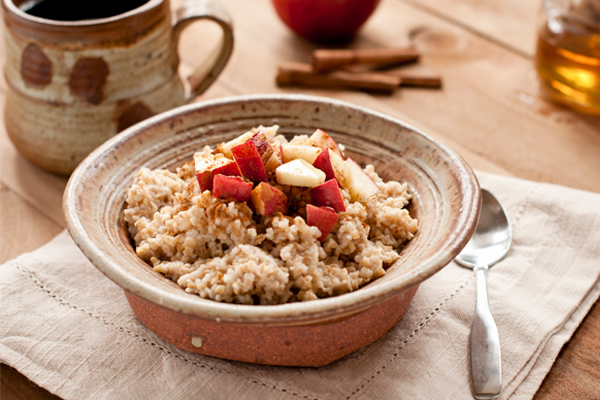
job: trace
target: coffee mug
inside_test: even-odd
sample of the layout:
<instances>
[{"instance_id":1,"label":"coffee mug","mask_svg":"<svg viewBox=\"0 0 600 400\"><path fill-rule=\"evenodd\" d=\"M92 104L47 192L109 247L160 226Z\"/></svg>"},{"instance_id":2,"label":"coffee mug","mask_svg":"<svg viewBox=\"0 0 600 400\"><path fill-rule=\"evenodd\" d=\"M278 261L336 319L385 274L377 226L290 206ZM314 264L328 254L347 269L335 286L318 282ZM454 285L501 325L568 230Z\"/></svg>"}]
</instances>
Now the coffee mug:
<instances>
[{"instance_id":1,"label":"coffee mug","mask_svg":"<svg viewBox=\"0 0 600 400\"><path fill-rule=\"evenodd\" d=\"M205 91L222 71L230 57L233 47L233 31L230 15L214 0L187 0L172 16L169 0L110 0L99 2L86 2L79 0L2 0L5 28L6 54L5 75L8 86L5 108L5 122L8 135L20 153L36 165L58 174L69 174L95 148L122 130L157 113L179 106ZM189 77L187 86L178 73L179 59L177 51L180 34L187 25L199 19L207 19L215 22L224 30L220 44L201 66Z\"/></svg>"}]
</instances>

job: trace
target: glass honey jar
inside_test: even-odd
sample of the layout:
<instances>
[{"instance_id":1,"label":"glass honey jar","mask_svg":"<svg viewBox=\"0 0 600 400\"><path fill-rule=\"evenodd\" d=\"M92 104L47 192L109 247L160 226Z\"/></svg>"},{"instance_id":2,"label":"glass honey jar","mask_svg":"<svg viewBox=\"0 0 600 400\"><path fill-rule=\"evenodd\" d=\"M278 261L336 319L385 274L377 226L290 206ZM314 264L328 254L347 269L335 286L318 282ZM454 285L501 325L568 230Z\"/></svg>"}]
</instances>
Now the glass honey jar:
<instances>
[{"instance_id":1,"label":"glass honey jar","mask_svg":"<svg viewBox=\"0 0 600 400\"><path fill-rule=\"evenodd\" d=\"M543 22L539 29L535 65L540 81L542 94L551 100L569 107L577 111L590 114L600 115L600 0L543 0Z\"/></svg>"}]
</instances>

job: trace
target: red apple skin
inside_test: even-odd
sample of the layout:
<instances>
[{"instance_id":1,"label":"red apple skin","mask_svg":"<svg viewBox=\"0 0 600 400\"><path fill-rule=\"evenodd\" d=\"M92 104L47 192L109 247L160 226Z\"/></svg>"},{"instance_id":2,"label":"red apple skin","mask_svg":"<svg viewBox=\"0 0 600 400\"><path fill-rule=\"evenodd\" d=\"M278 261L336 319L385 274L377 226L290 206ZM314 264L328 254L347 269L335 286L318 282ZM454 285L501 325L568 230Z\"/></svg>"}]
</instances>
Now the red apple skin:
<instances>
[{"instance_id":1,"label":"red apple skin","mask_svg":"<svg viewBox=\"0 0 600 400\"><path fill-rule=\"evenodd\" d=\"M253 183L244 181L241 177L218 175L214 175L213 182L213 197L224 200L232 199L238 202L245 202L250 199Z\"/></svg>"},{"instance_id":2,"label":"red apple skin","mask_svg":"<svg viewBox=\"0 0 600 400\"><path fill-rule=\"evenodd\" d=\"M278 189L265 182L261 182L252 190L250 198L250 204L256 213L265 216L273 215L277 212L287 213L288 207L288 200L286 195Z\"/></svg>"},{"instance_id":3,"label":"red apple skin","mask_svg":"<svg viewBox=\"0 0 600 400\"><path fill-rule=\"evenodd\" d=\"M255 144L257 150L263 164L265 165L272 155L274 151L269 143L267 138L265 134L261 131L259 131L252 136L250 140Z\"/></svg>"},{"instance_id":4,"label":"red apple skin","mask_svg":"<svg viewBox=\"0 0 600 400\"><path fill-rule=\"evenodd\" d=\"M214 171L227 164L233 162L219 154L216 155L211 154L207 155L201 155L198 157L194 156L195 167L196 171L196 177L201 190L203 192L207 190L212 190Z\"/></svg>"},{"instance_id":5,"label":"red apple skin","mask_svg":"<svg viewBox=\"0 0 600 400\"><path fill-rule=\"evenodd\" d=\"M266 172L260 156L256 148L256 145L251 140L236 146L231 149L234 159L242 176L254 182L268 181Z\"/></svg>"},{"instance_id":6,"label":"red apple skin","mask_svg":"<svg viewBox=\"0 0 600 400\"><path fill-rule=\"evenodd\" d=\"M333 167L331 163L329 152L330 150L327 148L322 150L315 160L313 164L314 167L319 169L325 173L326 177L326 181L328 181L335 178Z\"/></svg>"},{"instance_id":7,"label":"red apple skin","mask_svg":"<svg viewBox=\"0 0 600 400\"><path fill-rule=\"evenodd\" d=\"M213 171L212 171L207 170L200 173L196 173L196 176L201 192L203 192L207 190L212 190L213 180Z\"/></svg>"},{"instance_id":8,"label":"red apple skin","mask_svg":"<svg viewBox=\"0 0 600 400\"><path fill-rule=\"evenodd\" d=\"M279 146L279 152L281 163L284 164L286 162L284 157L284 153L282 143L280 143Z\"/></svg>"},{"instance_id":9,"label":"red apple skin","mask_svg":"<svg viewBox=\"0 0 600 400\"><path fill-rule=\"evenodd\" d=\"M343 199L339 189L337 179L331 179L320 185L309 190L312 205L319 207L330 207L337 212L345 212L346 210Z\"/></svg>"},{"instance_id":10,"label":"red apple skin","mask_svg":"<svg viewBox=\"0 0 600 400\"><path fill-rule=\"evenodd\" d=\"M314 0L272 0L275 9L281 20L296 33L307 40L319 43L327 43L348 41L368 19L380 2L380 0L338 0L334 1Z\"/></svg>"},{"instance_id":11,"label":"red apple skin","mask_svg":"<svg viewBox=\"0 0 600 400\"><path fill-rule=\"evenodd\" d=\"M225 165L216 168L212 171L213 175L222 174L220 175L231 176L241 176L241 174L239 170L235 161L231 161L231 162Z\"/></svg>"},{"instance_id":12,"label":"red apple skin","mask_svg":"<svg viewBox=\"0 0 600 400\"><path fill-rule=\"evenodd\" d=\"M214 176L218 174L229 176L241 176L237 165L233 160L229 163L210 170L206 170L196 174L197 179L201 190L203 192L206 190L213 190L213 184Z\"/></svg>"},{"instance_id":13,"label":"red apple skin","mask_svg":"<svg viewBox=\"0 0 600 400\"><path fill-rule=\"evenodd\" d=\"M321 241L332 231L338 219L338 215L332 208L328 207L317 207L309 204L306 208L307 214L307 224L310 226L316 226L321 231L321 235L318 239Z\"/></svg>"}]
</instances>

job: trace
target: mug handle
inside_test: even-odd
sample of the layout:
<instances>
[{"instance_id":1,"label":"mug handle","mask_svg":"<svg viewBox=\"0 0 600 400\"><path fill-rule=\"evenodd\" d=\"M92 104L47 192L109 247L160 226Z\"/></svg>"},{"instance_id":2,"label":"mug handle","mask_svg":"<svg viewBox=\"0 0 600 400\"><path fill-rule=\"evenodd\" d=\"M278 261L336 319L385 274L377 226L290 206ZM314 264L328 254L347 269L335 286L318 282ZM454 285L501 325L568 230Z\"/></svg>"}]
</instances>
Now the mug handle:
<instances>
[{"instance_id":1,"label":"mug handle","mask_svg":"<svg viewBox=\"0 0 600 400\"><path fill-rule=\"evenodd\" d=\"M207 19L215 22L223 29L223 33L220 43L211 53L203 64L202 64L187 78L191 88L188 102L195 97L205 92L216 79L225 67L232 53L234 41L233 36L233 27L231 18L229 14L220 4L213 0L189 0L175 11L175 20L173 26L173 41L178 44L182 31L191 23L201 19Z\"/></svg>"}]
</instances>

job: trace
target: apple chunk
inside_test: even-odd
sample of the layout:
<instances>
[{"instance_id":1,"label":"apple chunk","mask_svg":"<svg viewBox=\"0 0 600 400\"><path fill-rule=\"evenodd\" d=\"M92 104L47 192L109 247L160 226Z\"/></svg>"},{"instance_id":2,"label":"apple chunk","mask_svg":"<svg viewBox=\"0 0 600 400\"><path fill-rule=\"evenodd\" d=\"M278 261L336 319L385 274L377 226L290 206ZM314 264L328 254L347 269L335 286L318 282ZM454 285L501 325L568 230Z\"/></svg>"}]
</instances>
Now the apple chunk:
<instances>
[{"instance_id":1,"label":"apple chunk","mask_svg":"<svg viewBox=\"0 0 600 400\"><path fill-rule=\"evenodd\" d=\"M341 187L347 187L347 182L349 178L348 165L343 158L334 152L329 152L330 160L335 177Z\"/></svg>"},{"instance_id":2,"label":"apple chunk","mask_svg":"<svg viewBox=\"0 0 600 400\"><path fill-rule=\"evenodd\" d=\"M196 176L202 193L206 190L211 190L213 183L213 176L215 171L224 167L233 162L220 154L206 154L196 153L194 156Z\"/></svg>"},{"instance_id":3,"label":"apple chunk","mask_svg":"<svg viewBox=\"0 0 600 400\"><path fill-rule=\"evenodd\" d=\"M215 175L213 181L213 197L220 199L227 200L232 199L239 202L244 202L250 199L253 183L244 181L241 177L219 175Z\"/></svg>"},{"instance_id":4,"label":"apple chunk","mask_svg":"<svg viewBox=\"0 0 600 400\"><path fill-rule=\"evenodd\" d=\"M264 216L268 216L278 212L286 213L288 208L287 196L278 189L265 182L261 182L252 190L250 198L250 203L256 213Z\"/></svg>"},{"instance_id":5,"label":"apple chunk","mask_svg":"<svg viewBox=\"0 0 600 400\"><path fill-rule=\"evenodd\" d=\"M324 183L309 190L309 193L311 198L311 202L314 206L321 207L331 207L334 211L341 212L345 212L346 210L345 205L336 180L332 179Z\"/></svg>"},{"instance_id":6,"label":"apple chunk","mask_svg":"<svg viewBox=\"0 0 600 400\"><path fill-rule=\"evenodd\" d=\"M286 185L304 187L314 187L322 184L325 180L325 173L322 171L314 167L303 159L297 159L281 165L275 171L277 182L282 185Z\"/></svg>"},{"instance_id":7,"label":"apple chunk","mask_svg":"<svg viewBox=\"0 0 600 400\"><path fill-rule=\"evenodd\" d=\"M319 154L313 163L313 166L319 169L325 173L326 177L326 181L333 179L335 179L335 175L331 161L330 154L331 150L325 147Z\"/></svg>"},{"instance_id":8,"label":"apple chunk","mask_svg":"<svg viewBox=\"0 0 600 400\"><path fill-rule=\"evenodd\" d=\"M307 216L307 224L310 226L315 226L320 229L321 235L318 239L322 241L333 229L337 221L338 217L337 213L333 209L329 207L317 207L309 204L306 208Z\"/></svg>"},{"instance_id":9,"label":"apple chunk","mask_svg":"<svg viewBox=\"0 0 600 400\"><path fill-rule=\"evenodd\" d=\"M274 152L266 136L263 132L259 131L253 135L250 139L255 145L258 152L262 161L263 165L267 165L266 164L273 154Z\"/></svg>"},{"instance_id":10,"label":"apple chunk","mask_svg":"<svg viewBox=\"0 0 600 400\"><path fill-rule=\"evenodd\" d=\"M227 142L219 144L216 149L216 150L224 155L230 159L234 159L231 151L232 148L249 140L254 134L250 131L249 131Z\"/></svg>"},{"instance_id":11,"label":"apple chunk","mask_svg":"<svg viewBox=\"0 0 600 400\"><path fill-rule=\"evenodd\" d=\"M332 137L321 129L317 129L309 138L309 144L316 146L323 149L329 148L329 149L337 154L341 157L344 157L338 145Z\"/></svg>"},{"instance_id":12,"label":"apple chunk","mask_svg":"<svg viewBox=\"0 0 600 400\"><path fill-rule=\"evenodd\" d=\"M284 142L280 144L281 148L282 161L284 164L296 159L300 159L304 160L310 164L314 162L318 155L321 150L319 147L317 147L306 145L292 144Z\"/></svg>"},{"instance_id":13,"label":"apple chunk","mask_svg":"<svg viewBox=\"0 0 600 400\"><path fill-rule=\"evenodd\" d=\"M236 146L231 149L232 154L242 176L254 182L267 181L267 175L259 153L254 142L249 141L244 143L243 143Z\"/></svg>"},{"instance_id":14,"label":"apple chunk","mask_svg":"<svg viewBox=\"0 0 600 400\"><path fill-rule=\"evenodd\" d=\"M213 175L222 174L220 175L233 176L241 176L241 175L237 166L236 162L228 159L228 163L218 167L213 170Z\"/></svg>"},{"instance_id":15,"label":"apple chunk","mask_svg":"<svg viewBox=\"0 0 600 400\"><path fill-rule=\"evenodd\" d=\"M281 166L281 162L278 155L274 152L272 155L264 165L264 167L267 173L274 173L277 167Z\"/></svg>"},{"instance_id":16,"label":"apple chunk","mask_svg":"<svg viewBox=\"0 0 600 400\"><path fill-rule=\"evenodd\" d=\"M356 201L365 202L370 197L376 194L379 190L379 188L376 184L363 169L363 168L350 158L348 158L345 162L347 166L346 182L342 185L347 188L349 191L352 201Z\"/></svg>"}]
</instances>

